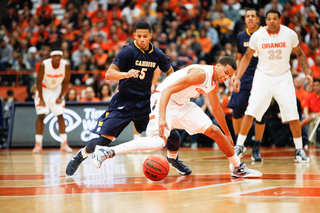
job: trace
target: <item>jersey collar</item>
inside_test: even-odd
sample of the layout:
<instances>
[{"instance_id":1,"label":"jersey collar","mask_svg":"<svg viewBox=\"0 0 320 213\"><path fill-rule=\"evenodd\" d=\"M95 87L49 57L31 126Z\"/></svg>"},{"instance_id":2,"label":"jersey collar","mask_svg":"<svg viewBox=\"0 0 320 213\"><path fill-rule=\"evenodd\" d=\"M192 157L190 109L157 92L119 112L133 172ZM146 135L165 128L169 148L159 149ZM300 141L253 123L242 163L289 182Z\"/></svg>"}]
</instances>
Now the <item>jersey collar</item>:
<instances>
[{"instance_id":1,"label":"jersey collar","mask_svg":"<svg viewBox=\"0 0 320 213\"><path fill-rule=\"evenodd\" d=\"M249 36L253 35L249 32L248 28L247 27L246 31ZM263 27L261 26L259 27L257 28L259 29Z\"/></svg>"},{"instance_id":2,"label":"jersey collar","mask_svg":"<svg viewBox=\"0 0 320 213\"><path fill-rule=\"evenodd\" d=\"M271 36L270 31L269 33L268 29L266 25L265 28L267 32L269 35L270 36ZM281 23L279 26L279 30L276 34L278 35L281 29Z\"/></svg>"},{"instance_id":3,"label":"jersey collar","mask_svg":"<svg viewBox=\"0 0 320 213\"><path fill-rule=\"evenodd\" d=\"M153 46L151 42L149 44L149 50L148 54L151 54L153 51ZM146 52L139 47L136 43L136 39L134 42L134 44L139 50L145 54Z\"/></svg>"}]
</instances>

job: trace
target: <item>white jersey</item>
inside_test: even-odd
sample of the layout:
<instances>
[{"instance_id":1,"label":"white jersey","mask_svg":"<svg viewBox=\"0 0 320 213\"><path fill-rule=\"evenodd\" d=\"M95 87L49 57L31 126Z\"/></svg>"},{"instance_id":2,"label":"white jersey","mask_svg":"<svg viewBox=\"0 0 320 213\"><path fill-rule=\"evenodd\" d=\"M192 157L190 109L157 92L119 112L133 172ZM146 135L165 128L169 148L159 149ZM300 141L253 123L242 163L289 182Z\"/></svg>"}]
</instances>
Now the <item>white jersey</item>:
<instances>
[{"instance_id":1,"label":"white jersey","mask_svg":"<svg viewBox=\"0 0 320 213\"><path fill-rule=\"evenodd\" d=\"M289 59L290 61L290 55L292 51L292 48L297 47L299 43L297 34L292 30L284 25L280 25L279 33L275 34L270 34L267 30L267 26L259 29L251 37L249 43L249 47L254 50L257 50L258 54L259 62L258 60L257 70L261 71L269 75L279 75L289 70L290 68Z\"/></svg>"},{"instance_id":2,"label":"white jersey","mask_svg":"<svg viewBox=\"0 0 320 213\"><path fill-rule=\"evenodd\" d=\"M44 74L43 78L42 87L50 89L54 89L61 85L65 77L65 65L69 63L66 60L62 59L60 60L60 64L58 68L56 69L53 68L52 63L52 59L50 58L43 61L44 67Z\"/></svg>"},{"instance_id":3,"label":"white jersey","mask_svg":"<svg viewBox=\"0 0 320 213\"><path fill-rule=\"evenodd\" d=\"M199 85L197 85L191 86L177 93L171 95L170 102L174 102L176 104L181 105L190 102L190 98L198 97L199 93L204 94L208 93L214 89L217 83L217 81L213 80L214 70L214 66L208 65L191 65L175 72L166 78L156 89L157 91L161 92L166 88L184 76L187 75L188 71L193 68L200 68L204 70L206 77L203 83Z\"/></svg>"}]
</instances>

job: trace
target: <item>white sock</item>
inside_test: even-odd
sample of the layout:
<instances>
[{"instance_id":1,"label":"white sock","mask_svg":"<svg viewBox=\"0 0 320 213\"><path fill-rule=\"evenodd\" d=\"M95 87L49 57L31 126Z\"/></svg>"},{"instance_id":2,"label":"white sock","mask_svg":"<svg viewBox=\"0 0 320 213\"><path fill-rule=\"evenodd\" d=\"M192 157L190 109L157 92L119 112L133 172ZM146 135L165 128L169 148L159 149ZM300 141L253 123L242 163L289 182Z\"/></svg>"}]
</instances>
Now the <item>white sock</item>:
<instances>
[{"instance_id":1,"label":"white sock","mask_svg":"<svg viewBox=\"0 0 320 213\"><path fill-rule=\"evenodd\" d=\"M303 146L302 137L298 137L300 138L293 138L293 139L295 146L296 149L300 149L304 147Z\"/></svg>"},{"instance_id":2,"label":"white sock","mask_svg":"<svg viewBox=\"0 0 320 213\"><path fill-rule=\"evenodd\" d=\"M64 142L67 142L67 134L65 133L61 134L60 133L61 144L62 146Z\"/></svg>"},{"instance_id":3,"label":"white sock","mask_svg":"<svg viewBox=\"0 0 320 213\"><path fill-rule=\"evenodd\" d=\"M125 143L112 147L112 148L115 152L115 154L126 153L135 151L139 151L156 150L163 148L165 145L165 143L163 139L159 137L141 137Z\"/></svg>"},{"instance_id":4,"label":"white sock","mask_svg":"<svg viewBox=\"0 0 320 213\"><path fill-rule=\"evenodd\" d=\"M247 136L240 134L239 134L237 139L237 143L236 144L238 145L243 146Z\"/></svg>"},{"instance_id":5,"label":"white sock","mask_svg":"<svg viewBox=\"0 0 320 213\"><path fill-rule=\"evenodd\" d=\"M167 156L168 158L176 160L178 155L178 153L174 154L170 153L167 149Z\"/></svg>"},{"instance_id":6,"label":"white sock","mask_svg":"<svg viewBox=\"0 0 320 213\"><path fill-rule=\"evenodd\" d=\"M89 152L89 154L85 152L86 147L84 147L81 151L81 153L83 157L84 158L85 158L91 154Z\"/></svg>"},{"instance_id":7,"label":"white sock","mask_svg":"<svg viewBox=\"0 0 320 213\"><path fill-rule=\"evenodd\" d=\"M37 134L35 136L35 141L39 143L41 144L39 145L42 145L43 137L43 135Z\"/></svg>"},{"instance_id":8,"label":"white sock","mask_svg":"<svg viewBox=\"0 0 320 213\"><path fill-rule=\"evenodd\" d=\"M231 164L233 164L234 167L239 167L240 165L240 159L235 153L232 157L228 157L228 161L229 160Z\"/></svg>"}]
</instances>

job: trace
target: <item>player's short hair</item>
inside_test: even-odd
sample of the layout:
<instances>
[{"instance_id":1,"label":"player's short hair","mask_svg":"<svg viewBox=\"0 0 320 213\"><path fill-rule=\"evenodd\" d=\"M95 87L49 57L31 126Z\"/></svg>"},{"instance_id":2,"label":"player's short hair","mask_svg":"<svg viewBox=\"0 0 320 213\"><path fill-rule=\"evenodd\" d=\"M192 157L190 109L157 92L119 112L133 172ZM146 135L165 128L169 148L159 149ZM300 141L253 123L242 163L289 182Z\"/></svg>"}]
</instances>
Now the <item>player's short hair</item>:
<instances>
[{"instance_id":1,"label":"player's short hair","mask_svg":"<svg viewBox=\"0 0 320 213\"><path fill-rule=\"evenodd\" d=\"M249 8L247 9L245 14L249 11L254 11L257 17L259 17L258 14L257 10L253 8Z\"/></svg>"},{"instance_id":2,"label":"player's short hair","mask_svg":"<svg viewBox=\"0 0 320 213\"><path fill-rule=\"evenodd\" d=\"M274 13L278 14L279 20L281 18L281 14L278 10L274 9L269 10L266 14L266 18L269 13Z\"/></svg>"},{"instance_id":3,"label":"player's short hair","mask_svg":"<svg viewBox=\"0 0 320 213\"><path fill-rule=\"evenodd\" d=\"M144 21L141 21L137 23L134 28L134 32L138 29L146 29L150 31L151 32L152 32L151 29L151 27L149 23Z\"/></svg>"},{"instance_id":4,"label":"player's short hair","mask_svg":"<svg viewBox=\"0 0 320 213\"><path fill-rule=\"evenodd\" d=\"M234 70L237 70L237 65L236 61L233 57L227 56L225 56L221 58L218 63L219 63L224 66L230 65Z\"/></svg>"}]
</instances>

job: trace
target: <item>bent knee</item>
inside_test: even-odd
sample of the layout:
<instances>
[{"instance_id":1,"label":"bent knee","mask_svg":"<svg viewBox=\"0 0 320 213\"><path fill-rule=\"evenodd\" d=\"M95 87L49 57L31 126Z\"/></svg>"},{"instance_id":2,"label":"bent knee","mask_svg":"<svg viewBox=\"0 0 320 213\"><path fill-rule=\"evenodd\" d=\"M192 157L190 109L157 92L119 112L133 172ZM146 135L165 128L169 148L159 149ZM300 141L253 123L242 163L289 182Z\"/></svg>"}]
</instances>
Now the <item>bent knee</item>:
<instances>
[{"instance_id":1,"label":"bent knee","mask_svg":"<svg viewBox=\"0 0 320 213\"><path fill-rule=\"evenodd\" d=\"M210 125L209 129L208 127L207 129L204 133L206 136L211 137L215 137L223 135L223 134L219 127L214 125Z\"/></svg>"}]
</instances>

